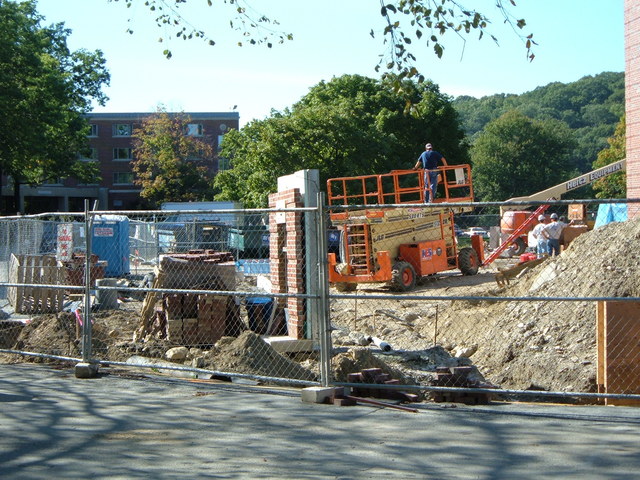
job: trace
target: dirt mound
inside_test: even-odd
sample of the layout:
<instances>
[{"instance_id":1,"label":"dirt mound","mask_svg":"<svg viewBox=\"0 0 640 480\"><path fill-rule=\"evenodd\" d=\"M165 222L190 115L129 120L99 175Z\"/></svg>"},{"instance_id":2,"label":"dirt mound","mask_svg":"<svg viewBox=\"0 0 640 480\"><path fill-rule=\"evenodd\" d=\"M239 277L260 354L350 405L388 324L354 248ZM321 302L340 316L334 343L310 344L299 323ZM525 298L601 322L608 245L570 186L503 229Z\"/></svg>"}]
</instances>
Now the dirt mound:
<instances>
[{"instance_id":1,"label":"dirt mound","mask_svg":"<svg viewBox=\"0 0 640 480\"><path fill-rule=\"evenodd\" d=\"M75 313L65 312L54 314L44 314L35 316L22 325L16 339L15 343L5 347L17 350L76 358L80 358L82 354L81 338L82 328ZM133 353L147 353L149 346L145 345L139 351L131 342L132 334L138 320L138 315L135 311L123 310L110 310L92 313L93 322L92 331L92 352L94 357L108 359L114 361L124 361ZM26 360L41 361L36 357L26 357ZM10 361L5 355L2 361ZM18 326L20 322L12 322ZM167 349L163 347L162 354Z\"/></svg>"},{"instance_id":2,"label":"dirt mound","mask_svg":"<svg viewBox=\"0 0 640 480\"><path fill-rule=\"evenodd\" d=\"M302 380L316 380L315 374L300 365L277 352L258 335L251 331L245 331L237 338L225 337L218 342L211 353L209 363L205 368L209 368L221 371L273 377L283 377Z\"/></svg>"},{"instance_id":3,"label":"dirt mound","mask_svg":"<svg viewBox=\"0 0 640 480\"><path fill-rule=\"evenodd\" d=\"M483 346L473 360L488 369L494 382L517 388L540 388L555 390L596 391L596 304L592 302L568 302L510 302L500 304L502 311L494 324L479 341ZM640 220L620 223L612 223L578 237L562 255L550 259L534 269L505 294L519 296L569 297L617 297L640 296L640 254L638 247L640 236Z\"/></svg>"},{"instance_id":4,"label":"dirt mound","mask_svg":"<svg viewBox=\"0 0 640 480\"><path fill-rule=\"evenodd\" d=\"M81 347L80 340L81 328L74 313L61 313L36 316L24 325L13 348L18 350L62 356L77 357L81 356ZM100 327L96 326L93 331L93 348L105 348L106 335Z\"/></svg>"}]
</instances>

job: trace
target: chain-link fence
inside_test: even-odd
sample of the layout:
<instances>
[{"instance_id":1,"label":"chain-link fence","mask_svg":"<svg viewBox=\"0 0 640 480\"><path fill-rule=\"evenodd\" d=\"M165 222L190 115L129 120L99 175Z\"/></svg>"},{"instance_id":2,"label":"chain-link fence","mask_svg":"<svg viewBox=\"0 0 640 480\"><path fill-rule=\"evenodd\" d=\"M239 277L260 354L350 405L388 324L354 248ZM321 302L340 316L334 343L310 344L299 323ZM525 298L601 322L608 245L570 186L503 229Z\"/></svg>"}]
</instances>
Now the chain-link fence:
<instances>
[{"instance_id":1,"label":"chain-link fence","mask_svg":"<svg viewBox=\"0 0 640 480\"><path fill-rule=\"evenodd\" d=\"M588 402L631 403L640 401L640 294L639 220L625 220L626 203L590 200L566 202L415 204L215 211L93 212L0 219L0 294L3 318L0 322L0 346L4 358L68 359L143 367L189 376L272 383L346 385L357 395L412 400L425 396L433 400L483 403L493 398L530 398ZM551 236L553 251L542 245Z\"/></svg>"},{"instance_id":2,"label":"chain-link fence","mask_svg":"<svg viewBox=\"0 0 640 480\"><path fill-rule=\"evenodd\" d=\"M626 203L575 201L545 203L539 202L500 204L411 205L333 208L331 215L344 237L340 254L330 258L329 277L335 290L330 303L334 345L346 350L334 357L336 381L355 388L368 377L366 392L380 388L370 384L416 384L433 399L483 403L499 394L504 397L548 398L590 402L603 401L597 393L620 394L619 399L607 398L608 403L638 402L639 396L640 258L636 250L640 236L640 219L626 221Z\"/></svg>"},{"instance_id":3,"label":"chain-link fence","mask_svg":"<svg viewBox=\"0 0 640 480\"><path fill-rule=\"evenodd\" d=\"M0 346L11 355L19 352L33 358L69 359L157 368L187 375L313 385L319 381L317 336L305 314L311 297L316 304L317 293L308 295L305 282L295 285L283 280L295 263L299 277L317 278L317 259L308 263L301 233L304 223L317 224L314 211L293 210L302 217L295 227L299 237L296 244L289 244L290 254L285 251L290 228L278 228L275 210L218 211L90 212L86 214L13 217L0 221L0 235L6 240L0 262L3 319L0 323ZM276 215L289 215L291 211L281 209ZM276 286L271 282L272 272L278 277Z\"/></svg>"}]
</instances>

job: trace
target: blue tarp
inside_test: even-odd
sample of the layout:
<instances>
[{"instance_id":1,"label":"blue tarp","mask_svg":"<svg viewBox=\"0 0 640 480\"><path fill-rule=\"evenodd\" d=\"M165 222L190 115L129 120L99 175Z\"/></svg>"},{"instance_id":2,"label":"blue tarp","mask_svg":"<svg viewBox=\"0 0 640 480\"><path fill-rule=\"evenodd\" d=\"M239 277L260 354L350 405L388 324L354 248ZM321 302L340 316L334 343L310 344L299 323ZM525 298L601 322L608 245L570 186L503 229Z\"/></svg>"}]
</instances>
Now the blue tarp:
<instances>
[{"instance_id":1,"label":"blue tarp","mask_svg":"<svg viewBox=\"0 0 640 480\"><path fill-rule=\"evenodd\" d=\"M598 228L612 222L622 222L627 220L627 204L599 204L598 211L594 228Z\"/></svg>"}]
</instances>

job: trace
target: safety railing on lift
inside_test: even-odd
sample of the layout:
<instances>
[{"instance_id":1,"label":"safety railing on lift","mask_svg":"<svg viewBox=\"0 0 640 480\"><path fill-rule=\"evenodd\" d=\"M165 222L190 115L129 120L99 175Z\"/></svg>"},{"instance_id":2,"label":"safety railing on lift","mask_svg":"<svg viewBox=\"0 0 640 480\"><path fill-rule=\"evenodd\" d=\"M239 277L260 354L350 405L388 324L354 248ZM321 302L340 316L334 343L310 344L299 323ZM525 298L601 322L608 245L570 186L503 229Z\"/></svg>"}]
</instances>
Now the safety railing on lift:
<instances>
[{"instance_id":1,"label":"safety railing on lift","mask_svg":"<svg viewBox=\"0 0 640 480\"><path fill-rule=\"evenodd\" d=\"M427 175L425 170L395 170L385 174L332 178L327 181L327 193L329 205L367 205L390 204L414 204L425 203L430 188L425 179ZM464 164L439 167L439 188L434 203L466 202L473 202L473 191L470 165Z\"/></svg>"}]
</instances>

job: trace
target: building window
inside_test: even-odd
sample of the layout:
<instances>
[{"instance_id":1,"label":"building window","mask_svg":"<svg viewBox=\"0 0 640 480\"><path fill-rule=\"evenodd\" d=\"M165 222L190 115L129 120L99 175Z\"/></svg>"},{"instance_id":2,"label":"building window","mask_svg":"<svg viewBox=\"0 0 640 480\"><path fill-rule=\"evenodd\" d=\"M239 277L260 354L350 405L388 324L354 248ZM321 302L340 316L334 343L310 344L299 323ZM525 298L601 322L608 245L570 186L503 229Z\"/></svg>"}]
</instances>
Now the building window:
<instances>
[{"instance_id":1,"label":"building window","mask_svg":"<svg viewBox=\"0 0 640 480\"><path fill-rule=\"evenodd\" d=\"M113 151L113 160L128 160L126 161L132 160L132 149L130 148L114 148Z\"/></svg>"},{"instance_id":2,"label":"building window","mask_svg":"<svg viewBox=\"0 0 640 480\"><path fill-rule=\"evenodd\" d=\"M219 152L221 150L224 137L224 135L218 135L217 140L217 151Z\"/></svg>"},{"instance_id":3,"label":"building window","mask_svg":"<svg viewBox=\"0 0 640 480\"><path fill-rule=\"evenodd\" d=\"M96 124L90 124L89 127L90 127L90 131L88 135L90 137L97 137L98 135L98 125Z\"/></svg>"},{"instance_id":4,"label":"building window","mask_svg":"<svg viewBox=\"0 0 640 480\"><path fill-rule=\"evenodd\" d=\"M225 158L219 157L218 160L218 171L222 171L229 170L231 167L230 162L229 160Z\"/></svg>"},{"instance_id":5,"label":"building window","mask_svg":"<svg viewBox=\"0 0 640 480\"><path fill-rule=\"evenodd\" d=\"M131 124L114 124L113 127L113 136L118 137L126 137L131 136L132 131L132 127Z\"/></svg>"},{"instance_id":6,"label":"building window","mask_svg":"<svg viewBox=\"0 0 640 480\"><path fill-rule=\"evenodd\" d=\"M115 172L113 175L113 184L116 185L132 185L134 177L132 172Z\"/></svg>"},{"instance_id":7,"label":"building window","mask_svg":"<svg viewBox=\"0 0 640 480\"><path fill-rule=\"evenodd\" d=\"M89 147L91 148L88 148L84 151L79 154L79 156L80 160L85 161L94 161L98 159L98 153L97 148Z\"/></svg>"},{"instance_id":8,"label":"building window","mask_svg":"<svg viewBox=\"0 0 640 480\"><path fill-rule=\"evenodd\" d=\"M187 133L185 133L189 136L202 136L204 131L203 126L202 124L193 124L191 123L187 125Z\"/></svg>"}]
</instances>

